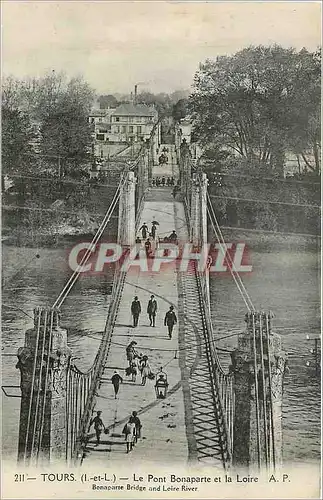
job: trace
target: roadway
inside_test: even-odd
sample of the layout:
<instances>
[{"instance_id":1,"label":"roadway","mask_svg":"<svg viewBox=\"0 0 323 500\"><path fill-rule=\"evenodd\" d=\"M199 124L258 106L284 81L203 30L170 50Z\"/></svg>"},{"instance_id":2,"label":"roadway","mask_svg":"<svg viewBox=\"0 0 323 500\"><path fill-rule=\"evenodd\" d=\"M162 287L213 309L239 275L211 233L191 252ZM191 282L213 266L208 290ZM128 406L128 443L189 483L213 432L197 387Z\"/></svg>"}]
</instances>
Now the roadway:
<instances>
[{"instance_id":1,"label":"roadway","mask_svg":"<svg viewBox=\"0 0 323 500\"><path fill-rule=\"evenodd\" d=\"M97 396L94 412L101 410L103 422L109 430L109 434L102 434L101 442L97 447L93 429L91 429L83 463L87 465L110 461L124 464L145 462L164 464L170 462L184 465L188 462L202 461L222 469L219 441L215 427L214 403L209 376L209 368L202 338L202 321L197 298L197 288L195 276L177 272L175 263L169 263L162 267L162 272L141 271L137 266L130 268L127 274L110 348ZM148 225L156 218L160 224L158 230L161 238L175 229L181 241L188 241L188 232L183 204L172 199L171 188L152 188L145 200L139 227L145 221ZM166 399L157 399L154 386L156 380L147 380L146 385L142 387L140 373L134 383L125 374L127 363L125 348L133 340L137 341L136 351L147 355L153 372L157 373L161 366L167 375L169 385ZM143 425L141 438L131 453L126 454L126 445L122 430L133 410L137 411ZM153 167L153 175L178 176L174 147L169 146L169 165ZM171 304L180 320L173 330L173 338L169 339L167 329L163 324L164 317ZM150 327L146 310L150 295L155 295L158 306L156 327ZM140 298L142 310L138 327L133 329L130 307L135 294ZM117 399L115 399L111 377L116 369L123 378Z\"/></svg>"}]
</instances>

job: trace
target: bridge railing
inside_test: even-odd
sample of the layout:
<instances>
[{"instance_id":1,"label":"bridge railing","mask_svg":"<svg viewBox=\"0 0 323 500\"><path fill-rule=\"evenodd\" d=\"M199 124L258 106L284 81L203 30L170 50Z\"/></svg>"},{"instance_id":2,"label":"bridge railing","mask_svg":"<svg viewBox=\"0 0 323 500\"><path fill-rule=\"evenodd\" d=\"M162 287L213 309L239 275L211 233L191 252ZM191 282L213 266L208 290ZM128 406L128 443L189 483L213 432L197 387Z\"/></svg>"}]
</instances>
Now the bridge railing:
<instances>
[{"instance_id":1,"label":"bridge railing","mask_svg":"<svg viewBox=\"0 0 323 500\"><path fill-rule=\"evenodd\" d=\"M207 271L199 272L195 262L194 269L198 289L200 308L201 308L205 342L210 369L213 393L218 419L219 431L222 441L223 461L227 466L231 465L233 452L234 405L233 374L224 370L221 364L215 344L215 340L212 322L210 315L210 309L209 288ZM200 182L202 187L202 172L194 178L188 178L188 172L183 171L182 186L184 188L183 199L187 220L191 224L194 211L190 201L192 197L192 183ZM202 227L202 221L200 221L198 239L200 244L206 243L206 233L204 234ZM202 205L203 188L198 191L199 200L199 204ZM200 205L199 215L201 215L203 211ZM189 169L190 175L193 169Z\"/></svg>"},{"instance_id":2,"label":"bridge railing","mask_svg":"<svg viewBox=\"0 0 323 500\"><path fill-rule=\"evenodd\" d=\"M80 371L76 366L71 364L67 376L67 396L66 394L68 435L67 444L67 460L79 461L83 455L83 450L87 442L88 432L100 379L102 376L106 359L108 355L112 334L116 319L126 274L125 272L121 271L121 264L116 264L107 321L102 339L93 364L91 368L86 372ZM144 200L146 188L144 181L147 175L148 162L152 160L147 157L148 149L146 144L142 144L137 156L132 165L127 165L123 172L123 177L131 170L139 169L137 170L138 181L136 211L136 227L138 227L139 220ZM153 134L157 126L157 123L152 132Z\"/></svg>"},{"instance_id":3,"label":"bridge railing","mask_svg":"<svg viewBox=\"0 0 323 500\"><path fill-rule=\"evenodd\" d=\"M225 463L229 466L232 460L233 446L234 401L233 380L233 376L230 372L226 373L221 365L217 351L214 342L214 335L212 321L209 315L206 282L206 277L204 272L199 272L195 264L195 272L199 295L199 299L202 315L208 360L211 370L212 384L219 424L219 431L222 438L223 458Z\"/></svg>"},{"instance_id":4,"label":"bridge railing","mask_svg":"<svg viewBox=\"0 0 323 500\"><path fill-rule=\"evenodd\" d=\"M99 381L103 374L105 361L108 355L112 335L116 319L126 274L125 272L121 271L121 264L116 264L114 278L108 315L104 333L92 368L86 373L82 373L78 370L74 368L75 374L71 375L71 379L75 378L82 383L78 393L82 394L78 403L72 403L72 406L78 415L79 424L72 416L71 427L76 435L75 440L71 439L69 449L71 458L73 456L76 461L80 459L82 454L82 450L86 444L89 425L95 403L95 396L98 387ZM153 159L149 157L147 145L143 144L133 165L125 170L124 175L126 171L137 169L138 181L136 207L136 220L135 224L137 230L139 222L145 195L148 185L145 181L149 167L149 163ZM73 383L70 384L71 392L67 399L69 402L75 393ZM152 134L154 133L158 124L157 122L152 130Z\"/></svg>"},{"instance_id":5,"label":"bridge railing","mask_svg":"<svg viewBox=\"0 0 323 500\"><path fill-rule=\"evenodd\" d=\"M75 445L71 444L71 454L76 461L80 459L80 455L83 447L87 441L88 430L95 402L95 397L100 379L101 378L105 367L105 363L110 347L112 334L114 327L123 288L126 273L121 270L120 266L116 267L109 309L108 316L104 332L93 366L87 374L82 374L83 378L87 377L89 388L83 413L80 419L79 427L76 431ZM72 394L69 394L68 400L72 399Z\"/></svg>"},{"instance_id":6,"label":"bridge railing","mask_svg":"<svg viewBox=\"0 0 323 500\"><path fill-rule=\"evenodd\" d=\"M80 432L82 419L84 414L93 380L93 373L94 375L93 365L87 372L83 372L77 368L74 364L71 364L67 374L66 397L66 460L68 461L73 460L75 450L76 440Z\"/></svg>"}]
</instances>

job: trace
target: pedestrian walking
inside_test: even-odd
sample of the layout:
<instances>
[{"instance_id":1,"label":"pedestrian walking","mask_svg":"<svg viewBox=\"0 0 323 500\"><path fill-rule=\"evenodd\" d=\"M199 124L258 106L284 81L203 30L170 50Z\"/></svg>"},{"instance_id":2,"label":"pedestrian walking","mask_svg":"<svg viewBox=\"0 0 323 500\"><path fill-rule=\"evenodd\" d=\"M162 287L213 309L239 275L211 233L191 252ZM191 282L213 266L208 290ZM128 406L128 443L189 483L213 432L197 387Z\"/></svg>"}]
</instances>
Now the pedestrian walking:
<instances>
[{"instance_id":1,"label":"pedestrian walking","mask_svg":"<svg viewBox=\"0 0 323 500\"><path fill-rule=\"evenodd\" d=\"M133 341L127 346L126 350L126 354L129 365L130 368L132 362L138 355L136 351L134 346L137 345L137 342Z\"/></svg>"},{"instance_id":2,"label":"pedestrian walking","mask_svg":"<svg viewBox=\"0 0 323 500\"><path fill-rule=\"evenodd\" d=\"M140 313L141 313L141 306L140 301L139 301L137 296L135 296L133 301L131 305L131 311L133 318L133 327L137 327Z\"/></svg>"},{"instance_id":3,"label":"pedestrian walking","mask_svg":"<svg viewBox=\"0 0 323 500\"><path fill-rule=\"evenodd\" d=\"M136 383L136 379L138 372L138 360L136 356L131 362L130 365L130 371L132 378L132 382Z\"/></svg>"},{"instance_id":4,"label":"pedestrian walking","mask_svg":"<svg viewBox=\"0 0 323 500\"><path fill-rule=\"evenodd\" d=\"M175 230L173 230L169 237L169 241L173 243L176 243L177 241L177 234Z\"/></svg>"},{"instance_id":5,"label":"pedestrian walking","mask_svg":"<svg viewBox=\"0 0 323 500\"><path fill-rule=\"evenodd\" d=\"M157 310L157 302L153 295L151 295L151 297L148 303L147 308L147 312L149 317L150 325L151 326L155 327L155 321Z\"/></svg>"},{"instance_id":6,"label":"pedestrian walking","mask_svg":"<svg viewBox=\"0 0 323 500\"><path fill-rule=\"evenodd\" d=\"M168 312L166 313L164 321L164 325L168 327L168 332L170 340L171 339L174 326L177 322L177 318L176 315L174 311L174 307L172 306L170 306L170 308Z\"/></svg>"},{"instance_id":7,"label":"pedestrian walking","mask_svg":"<svg viewBox=\"0 0 323 500\"><path fill-rule=\"evenodd\" d=\"M146 257L148 258L150 257L151 249L151 243L149 239L147 239L145 243L145 247Z\"/></svg>"},{"instance_id":8,"label":"pedestrian walking","mask_svg":"<svg viewBox=\"0 0 323 500\"><path fill-rule=\"evenodd\" d=\"M138 441L138 440L141 436L142 425L140 420L138 416L136 411L133 411L132 414L132 421L134 422L136 430L135 435L135 441L134 439L135 445Z\"/></svg>"},{"instance_id":9,"label":"pedestrian walking","mask_svg":"<svg viewBox=\"0 0 323 500\"><path fill-rule=\"evenodd\" d=\"M141 226L139 230L141 231L142 237L144 239L148 238L147 237L148 231L148 227L145 221L142 226Z\"/></svg>"},{"instance_id":10,"label":"pedestrian walking","mask_svg":"<svg viewBox=\"0 0 323 500\"><path fill-rule=\"evenodd\" d=\"M165 177L162 177L161 182L161 183L164 188L165 184Z\"/></svg>"},{"instance_id":11,"label":"pedestrian walking","mask_svg":"<svg viewBox=\"0 0 323 500\"><path fill-rule=\"evenodd\" d=\"M97 411L97 415L91 420L89 428L89 430L93 424L94 426L94 431L95 429L97 444L96 442L97 447L100 443L100 440L101 434L106 428L103 422L101 417L102 413L101 411Z\"/></svg>"},{"instance_id":12,"label":"pedestrian walking","mask_svg":"<svg viewBox=\"0 0 323 500\"><path fill-rule=\"evenodd\" d=\"M128 421L125 425L122 431L122 432L125 436L125 438L127 449L127 453L128 453L133 449L135 437L136 430L136 426L132 416L131 416Z\"/></svg>"},{"instance_id":13,"label":"pedestrian walking","mask_svg":"<svg viewBox=\"0 0 323 500\"><path fill-rule=\"evenodd\" d=\"M143 357L140 363L140 368L142 380L141 382L143 386L147 383L146 382L148 376L151 372L151 369L148 360L148 356L143 356Z\"/></svg>"},{"instance_id":14,"label":"pedestrian walking","mask_svg":"<svg viewBox=\"0 0 323 500\"><path fill-rule=\"evenodd\" d=\"M157 226L158 224L159 226L159 223L155 221L153 221L152 224L151 231L151 235L154 240L156 238Z\"/></svg>"},{"instance_id":15,"label":"pedestrian walking","mask_svg":"<svg viewBox=\"0 0 323 500\"><path fill-rule=\"evenodd\" d=\"M115 371L111 379L114 388L115 396L115 400L117 397L117 395L119 391L120 383L124 382L122 378L117 371Z\"/></svg>"}]
</instances>

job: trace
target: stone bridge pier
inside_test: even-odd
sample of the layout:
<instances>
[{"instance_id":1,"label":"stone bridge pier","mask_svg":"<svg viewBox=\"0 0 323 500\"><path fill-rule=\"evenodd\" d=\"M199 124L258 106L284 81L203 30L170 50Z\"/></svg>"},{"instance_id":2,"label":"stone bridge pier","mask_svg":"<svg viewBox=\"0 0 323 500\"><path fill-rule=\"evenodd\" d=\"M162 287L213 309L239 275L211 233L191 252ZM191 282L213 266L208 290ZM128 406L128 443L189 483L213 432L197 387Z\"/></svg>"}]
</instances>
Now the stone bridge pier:
<instances>
[{"instance_id":1,"label":"stone bridge pier","mask_svg":"<svg viewBox=\"0 0 323 500\"><path fill-rule=\"evenodd\" d=\"M232 354L232 368L234 380L233 385L235 401L233 440L233 466L255 472L265 468L273 471L282 465L282 408L283 382L286 360L286 355L281 346L281 337L271 331L271 313L248 313L246 317L247 329L238 339L238 347Z\"/></svg>"},{"instance_id":2,"label":"stone bridge pier","mask_svg":"<svg viewBox=\"0 0 323 500\"><path fill-rule=\"evenodd\" d=\"M59 315L57 310L36 308L34 312L34 327L26 331L25 338L25 346L18 349L18 362L16 366L21 372L21 403L18 450L18 461L23 462L27 465L34 465L40 462L60 462L66 459L67 433L67 417L66 410L67 388L67 371L69 366L71 353L67 345L67 331L59 327Z\"/></svg>"}]
</instances>

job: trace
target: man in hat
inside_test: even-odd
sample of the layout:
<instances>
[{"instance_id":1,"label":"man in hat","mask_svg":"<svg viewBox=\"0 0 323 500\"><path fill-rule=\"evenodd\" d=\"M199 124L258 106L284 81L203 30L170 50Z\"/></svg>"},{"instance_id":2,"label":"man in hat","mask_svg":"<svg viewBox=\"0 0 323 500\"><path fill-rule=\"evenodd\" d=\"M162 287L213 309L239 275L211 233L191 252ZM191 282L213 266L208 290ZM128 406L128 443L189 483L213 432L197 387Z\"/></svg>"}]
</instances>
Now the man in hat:
<instances>
[{"instance_id":1,"label":"man in hat","mask_svg":"<svg viewBox=\"0 0 323 500\"><path fill-rule=\"evenodd\" d=\"M94 428L96 435L97 443L95 444L99 445L100 443L100 438L102 431L106 429L101 417L102 413L101 411L97 411L97 413L96 417L93 418L90 423L90 429L93 424L94 424Z\"/></svg>"},{"instance_id":2,"label":"man in hat","mask_svg":"<svg viewBox=\"0 0 323 500\"><path fill-rule=\"evenodd\" d=\"M148 303L147 309L148 317L149 315L150 326L156 327L155 326L155 320L157 309L157 303L154 297L154 295L151 295L151 297Z\"/></svg>"},{"instance_id":3,"label":"man in hat","mask_svg":"<svg viewBox=\"0 0 323 500\"><path fill-rule=\"evenodd\" d=\"M173 243L176 243L177 241L177 235L175 230L173 230L169 237L169 241Z\"/></svg>"},{"instance_id":4,"label":"man in hat","mask_svg":"<svg viewBox=\"0 0 323 500\"><path fill-rule=\"evenodd\" d=\"M141 312L141 306L140 301L139 301L137 296L135 296L133 301L131 305L131 311L133 318L133 327L137 327L138 325L139 316Z\"/></svg>"},{"instance_id":5,"label":"man in hat","mask_svg":"<svg viewBox=\"0 0 323 500\"><path fill-rule=\"evenodd\" d=\"M120 383L124 382L122 378L117 371L115 371L111 379L112 384L113 384L115 395L115 400L117 397L117 395L119 391Z\"/></svg>"},{"instance_id":6,"label":"man in hat","mask_svg":"<svg viewBox=\"0 0 323 500\"><path fill-rule=\"evenodd\" d=\"M136 430L134 443L136 444L138 440L141 436L141 432L142 426L141 422L138 416L136 411L133 411L132 414L132 420L135 424Z\"/></svg>"},{"instance_id":7,"label":"man in hat","mask_svg":"<svg viewBox=\"0 0 323 500\"><path fill-rule=\"evenodd\" d=\"M177 318L175 313L174 310L174 306L170 306L170 308L168 312L166 313L164 321L164 325L168 327L168 332L170 340L171 339L174 326L177 322Z\"/></svg>"},{"instance_id":8,"label":"man in hat","mask_svg":"<svg viewBox=\"0 0 323 500\"><path fill-rule=\"evenodd\" d=\"M145 221L142 226L141 226L139 230L141 231L142 237L145 241L146 240L148 233L148 227Z\"/></svg>"}]
</instances>

